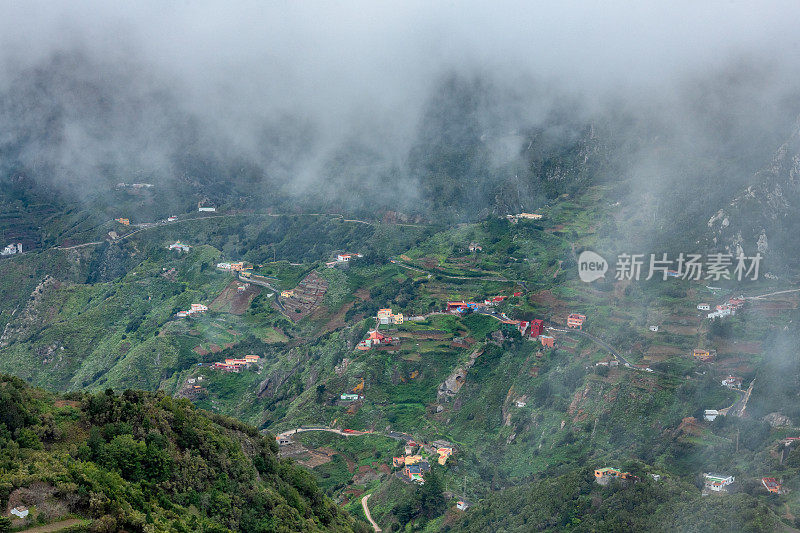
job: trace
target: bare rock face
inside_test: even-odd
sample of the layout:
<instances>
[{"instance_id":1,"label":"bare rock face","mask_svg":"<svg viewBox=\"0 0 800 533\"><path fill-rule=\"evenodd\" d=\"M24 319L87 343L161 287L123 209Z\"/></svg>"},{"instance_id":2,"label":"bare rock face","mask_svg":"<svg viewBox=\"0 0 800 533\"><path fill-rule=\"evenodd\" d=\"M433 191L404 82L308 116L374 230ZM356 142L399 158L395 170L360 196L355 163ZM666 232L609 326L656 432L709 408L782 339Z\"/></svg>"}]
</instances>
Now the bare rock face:
<instances>
[{"instance_id":1,"label":"bare rock face","mask_svg":"<svg viewBox=\"0 0 800 533\"><path fill-rule=\"evenodd\" d=\"M777 412L773 412L763 417L763 420L768 423L772 427L792 426L792 422L790 418Z\"/></svg>"},{"instance_id":2,"label":"bare rock face","mask_svg":"<svg viewBox=\"0 0 800 533\"><path fill-rule=\"evenodd\" d=\"M759 251L765 257L778 253L784 260L795 252L792 246L800 227L796 214L800 207L800 124L789 139L777 149L771 162L753 176L752 184L737 194L729 204L718 211L708 220L709 242L721 249L731 253L742 251L749 256Z\"/></svg>"},{"instance_id":3,"label":"bare rock face","mask_svg":"<svg viewBox=\"0 0 800 533\"><path fill-rule=\"evenodd\" d=\"M483 350L476 350L470 356L469 360L462 365L456 368L445 380L438 388L437 393L437 401L440 405L447 402L457 394L461 387L465 384L468 370L474 365L475 361L481 354Z\"/></svg>"}]
</instances>

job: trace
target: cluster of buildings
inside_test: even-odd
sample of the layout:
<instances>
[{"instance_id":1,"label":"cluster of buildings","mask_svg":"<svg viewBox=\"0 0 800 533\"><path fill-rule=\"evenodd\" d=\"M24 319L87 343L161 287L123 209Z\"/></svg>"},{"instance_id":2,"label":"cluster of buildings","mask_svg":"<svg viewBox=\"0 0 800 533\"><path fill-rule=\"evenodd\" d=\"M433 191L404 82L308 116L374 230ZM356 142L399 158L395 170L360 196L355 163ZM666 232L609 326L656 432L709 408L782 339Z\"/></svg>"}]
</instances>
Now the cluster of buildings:
<instances>
[{"instance_id":1,"label":"cluster of buildings","mask_svg":"<svg viewBox=\"0 0 800 533\"><path fill-rule=\"evenodd\" d=\"M727 491L727 487L735 481L735 477L722 474L704 473L703 475L705 487L714 492L720 492Z\"/></svg>"},{"instance_id":2,"label":"cluster of buildings","mask_svg":"<svg viewBox=\"0 0 800 533\"><path fill-rule=\"evenodd\" d=\"M519 331L523 338L527 336L532 339L539 339L542 346L553 348L555 347L555 338L544 334L545 327L543 319L535 319L531 321L520 321L517 325Z\"/></svg>"},{"instance_id":3,"label":"cluster of buildings","mask_svg":"<svg viewBox=\"0 0 800 533\"><path fill-rule=\"evenodd\" d=\"M116 218L115 221L125 226L129 226L130 224L130 220L127 218Z\"/></svg>"},{"instance_id":4,"label":"cluster of buildings","mask_svg":"<svg viewBox=\"0 0 800 533\"><path fill-rule=\"evenodd\" d=\"M211 367L212 369L223 370L229 372L239 372L240 369L249 367L249 365L258 363L260 357L256 355L245 355L245 358L227 358L222 362L215 362Z\"/></svg>"},{"instance_id":5,"label":"cluster of buildings","mask_svg":"<svg viewBox=\"0 0 800 533\"><path fill-rule=\"evenodd\" d=\"M721 383L724 386L733 389L741 389L743 380L741 377L731 376L729 376L722 380Z\"/></svg>"},{"instance_id":6,"label":"cluster of buildings","mask_svg":"<svg viewBox=\"0 0 800 533\"><path fill-rule=\"evenodd\" d=\"M356 349L364 351L368 350L374 347L392 345L400 339L380 333L377 329L368 332L368 337L357 345Z\"/></svg>"},{"instance_id":7,"label":"cluster of buildings","mask_svg":"<svg viewBox=\"0 0 800 533\"><path fill-rule=\"evenodd\" d=\"M464 301L448 301L447 303L446 312L457 314L462 314L469 309L475 310L482 307L491 307L503 302L508 296L499 295L486 299L482 302ZM520 296L522 292L518 292L513 294L516 296Z\"/></svg>"},{"instance_id":8,"label":"cluster of buildings","mask_svg":"<svg viewBox=\"0 0 800 533\"><path fill-rule=\"evenodd\" d=\"M514 215L506 215L506 217L512 224L516 223L520 220L541 220L543 217L543 215L535 213L521 213Z\"/></svg>"},{"instance_id":9,"label":"cluster of buildings","mask_svg":"<svg viewBox=\"0 0 800 533\"><path fill-rule=\"evenodd\" d=\"M378 325L399 325L403 324L404 320L404 315L401 313L394 314L391 308L386 308L384 309L379 309L376 318Z\"/></svg>"},{"instance_id":10,"label":"cluster of buildings","mask_svg":"<svg viewBox=\"0 0 800 533\"><path fill-rule=\"evenodd\" d=\"M627 472L624 472L617 468L611 467L603 467L605 468L596 469L594 472L596 482L602 485L609 483L612 479L620 479L628 481L639 481L639 477Z\"/></svg>"},{"instance_id":11,"label":"cluster of buildings","mask_svg":"<svg viewBox=\"0 0 800 533\"><path fill-rule=\"evenodd\" d=\"M525 337L526 333L529 333L530 337L535 338L539 337L543 333L544 329L544 323L542 319L536 319L531 321L522 321L518 324L518 328L522 336Z\"/></svg>"},{"instance_id":12,"label":"cluster of buildings","mask_svg":"<svg viewBox=\"0 0 800 533\"><path fill-rule=\"evenodd\" d=\"M17 243L15 244L13 243L8 245L0 251L0 255L4 256L11 255L20 254L23 252L22 243Z\"/></svg>"},{"instance_id":13,"label":"cluster of buildings","mask_svg":"<svg viewBox=\"0 0 800 533\"><path fill-rule=\"evenodd\" d=\"M725 303L716 306L714 311L707 314L707 318L712 319L720 318L728 316L735 315L736 311L742 308L745 301L742 295L735 298L731 298ZM697 306L698 310L710 311L710 305L706 304L698 304Z\"/></svg>"},{"instance_id":14,"label":"cluster of buildings","mask_svg":"<svg viewBox=\"0 0 800 533\"><path fill-rule=\"evenodd\" d=\"M193 303L189 310L184 311L180 311L175 315L179 318L185 318L198 313L202 313L207 311L208 307L203 304L199 304Z\"/></svg>"},{"instance_id":15,"label":"cluster of buildings","mask_svg":"<svg viewBox=\"0 0 800 533\"><path fill-rule=\"evenodd\" d=\"M438 454L437 464L444 465L448 459L454 452L452 446L446 446L447 443L436 441L431 447L425 446L421 446L417 443L413 441L408 441L405 447L405 456L393 457L392 463L395 468L402 468L402 475L411 481L423 484L424 482L422 474L430 470L430 465L428 461L424 459L420 452L420 448L424 448L429 451Z\"/></svg>"},{"instance_id":16,"label":"cluster of buildings","mask_svg":"<svg viewBox=\"0 0 800 533\"><path fill-rule=\"evenodd\" d=\"M247 265L243 262L221 262L216 264L216 268L221 270L235 272L242 272L252 269L252 266Z\"/></svg>"},{"instance_id":17,"label":"cluster of buildings","mask_svg":"<svg viewBox=\"0 0 800 533\"><path fill-rule=\"evenodd\" d=\"M586 319L585 315L574 313L570 313L567 318L567 327L575 329L581 329Z\"/></svg>"},{"instance_id":18,"label":"cluster of buildings","mask_svg":"<svg viewBox=\"0 0 800 533\"><path fill-rule=\"evenodd\" d=\"M169 250L178 250L181 252L189 252L191 247L188 245L184 244L179 241L176 241L176 242L168 246Z\"/></svg>"}]
</instances>

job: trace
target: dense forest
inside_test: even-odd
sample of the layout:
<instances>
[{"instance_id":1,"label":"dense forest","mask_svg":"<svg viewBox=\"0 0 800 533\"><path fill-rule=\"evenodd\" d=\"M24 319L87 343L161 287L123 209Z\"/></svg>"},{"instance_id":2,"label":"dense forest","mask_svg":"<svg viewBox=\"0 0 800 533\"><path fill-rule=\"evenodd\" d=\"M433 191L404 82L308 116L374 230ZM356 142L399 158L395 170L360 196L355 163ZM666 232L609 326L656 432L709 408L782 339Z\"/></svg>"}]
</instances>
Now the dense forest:
<instances>
[{"instance_id":1,"label":"dense forest","mask_svg":"<svg viewBox=\"0 0 800 533\"><path fill-rule=\"evenodd\" d=\"M96 394L74 394L65 399L29 387L16 377L0 376L0 504L5 508L22 505L32 511L27 521L45 523L61 517L91 518L91 531L315 531L319 530L362 531L367 527L346 515L320 491L311 474L277 457L277 446L271 437L262 436L253 428L235 420L195 409L188 401L175 399L163 394L128 390L119 395L110 390ZM0 531L7 531L12 523L6 517L0 524Z\"/></svg>"}]
</instances>

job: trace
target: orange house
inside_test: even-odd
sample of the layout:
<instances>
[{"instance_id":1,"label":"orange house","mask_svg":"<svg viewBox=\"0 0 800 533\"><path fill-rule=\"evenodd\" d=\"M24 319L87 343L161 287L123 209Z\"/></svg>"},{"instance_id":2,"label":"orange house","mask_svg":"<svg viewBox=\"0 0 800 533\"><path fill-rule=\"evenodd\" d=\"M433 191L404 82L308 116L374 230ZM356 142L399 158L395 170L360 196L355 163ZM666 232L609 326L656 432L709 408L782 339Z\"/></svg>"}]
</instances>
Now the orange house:
<instances>
[{"instance_id":1,"label":"orange house","mask_svg":"<svg viewBox=\"0 0 800 533\"><path fill-rule=\"evenodd\" d=\"M573 313L568 315L567 322L567 327L577 329L582 329L582 326L587 316L581 314Z\"/></svg>"}]
</instances>

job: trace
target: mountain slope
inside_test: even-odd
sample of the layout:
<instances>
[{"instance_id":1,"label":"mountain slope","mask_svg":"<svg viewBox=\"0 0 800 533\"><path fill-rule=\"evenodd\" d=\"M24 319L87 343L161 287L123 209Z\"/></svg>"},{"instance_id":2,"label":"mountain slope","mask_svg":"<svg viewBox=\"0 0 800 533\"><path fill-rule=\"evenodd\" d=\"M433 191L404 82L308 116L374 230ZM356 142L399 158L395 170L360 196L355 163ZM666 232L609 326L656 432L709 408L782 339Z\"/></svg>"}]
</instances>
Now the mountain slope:
<instances>
[{"instance_id":1,"label":"mountain slope","mask_svg":"<svg viewBox=\"0 0 800 533\"><path fill-rule=\"evenodd\" d=\"M167 396L129 390L119 396L110 390L96 395L78 394L65 400L25 385L20 379L0 375L0 498L4 510L22 504L33 511L29 518L49 522L71 514L90 519L94 531L166 531L357 531L365 528L348 517L321 493L311 475L277 457L274 440L235 420L194 409L188 401L175 400Z\"/></svg>"},{"instance_id":2,"label":"mountain slope","mask_svg":"<svg viewBox=\"0 0 800 533\"><path fill-rule=\"evenodd\" d=\"M760 252L782 262L795 257L800 248L796 235L800 226L796 214L800 206L800 125L798 125L789 139L777 149L770 163L754 175L752 184L738 194L729 204L718 211L707 223L713 243L734 252L741 248L749 253Z\"/></svg>"}]
</instances>

